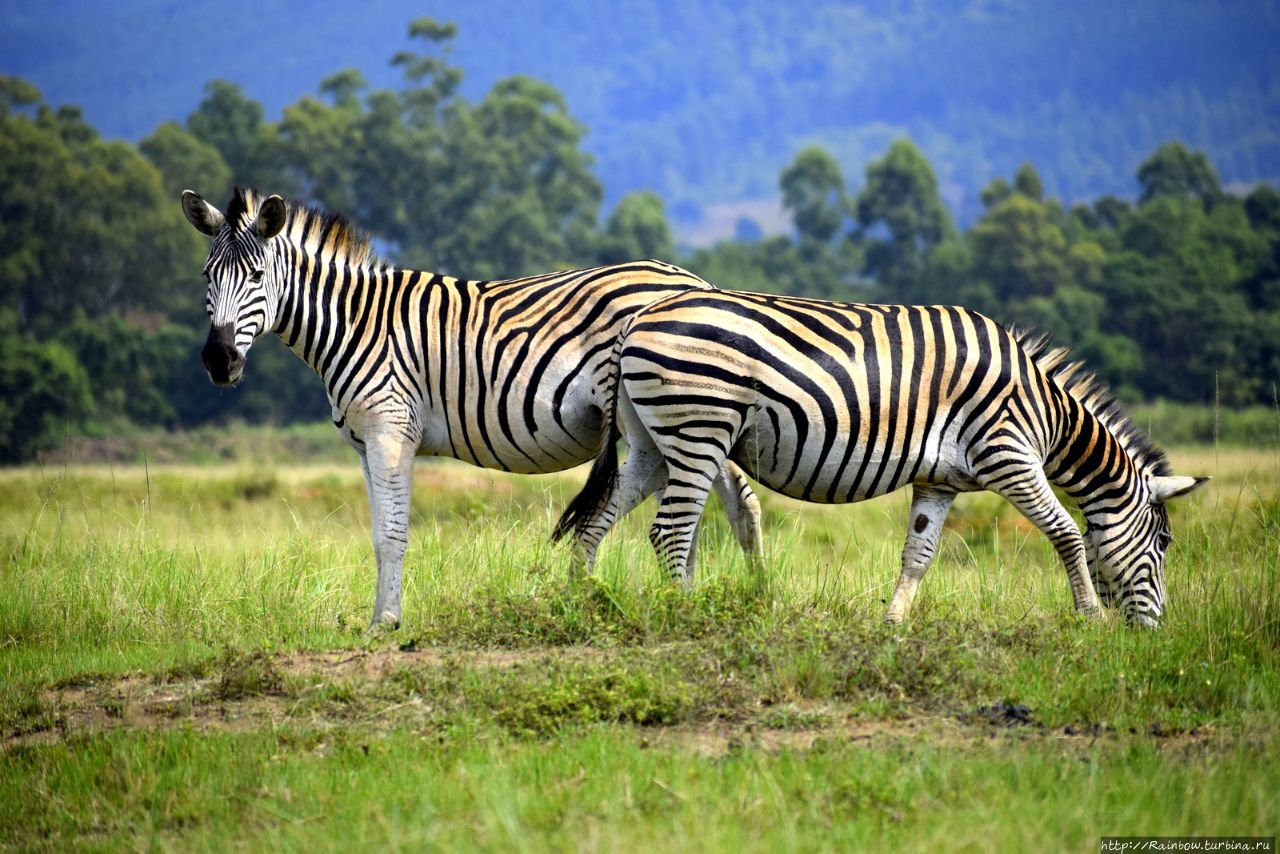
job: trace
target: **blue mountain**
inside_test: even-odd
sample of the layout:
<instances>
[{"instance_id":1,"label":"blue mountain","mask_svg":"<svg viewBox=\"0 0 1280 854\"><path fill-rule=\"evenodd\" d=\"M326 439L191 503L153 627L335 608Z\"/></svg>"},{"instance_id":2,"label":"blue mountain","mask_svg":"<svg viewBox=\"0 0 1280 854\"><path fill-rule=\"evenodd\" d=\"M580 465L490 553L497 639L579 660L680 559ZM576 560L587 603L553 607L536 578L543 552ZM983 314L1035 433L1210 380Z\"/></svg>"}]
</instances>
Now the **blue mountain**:
<instances>
[{"instance_id":1,"label":"blue mountain","mask_svg":"<svg viewBox=\"0 0 1280 854\"><path fill-rule=\"evenodd\" d=\"M519 73L544 79L564 92L573 114L591 130L587 140L610 201L633 189L658 190L686 241L726 236L741 212L754 216L766 229L782 227L776 208L778 174L803 145L822 143L839 159L851 186L861 183L862 170L898 136L910 136L934 163L948 201L963 219L974 212L980 187L1030 160L1050 192L1069 202L1109 193L1132 195L1136 168L1160 144L1174 138L1206 151L1229 185L1280 180L1280 4L1267 0L1232 3L1191 0L1133 3L1098 0L959 0L955 2L703 2L564 0L472 0L465 4L376 0L355 4L262 0L193 4L160 0L61 0L40 4L0 2L0 72L31 80L52 104L76 103L103 134L138 141L166 119L182 120L199 102L204 84L215 77L235 81L273 117L335 70L355 66L376 88L399 85L389 57L408 45L407 22L424 14L459 24L450 59L465 71L464 93L478 99L497 79Z\"/></svg>"}]
</instances>

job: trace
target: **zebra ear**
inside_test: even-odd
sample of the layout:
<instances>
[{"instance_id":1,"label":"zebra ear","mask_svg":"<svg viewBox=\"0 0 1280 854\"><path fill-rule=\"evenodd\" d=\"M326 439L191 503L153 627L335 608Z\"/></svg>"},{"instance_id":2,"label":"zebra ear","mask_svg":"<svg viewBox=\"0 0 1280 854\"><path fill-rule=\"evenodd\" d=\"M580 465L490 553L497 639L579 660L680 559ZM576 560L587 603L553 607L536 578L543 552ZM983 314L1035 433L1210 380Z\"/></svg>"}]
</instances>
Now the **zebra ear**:
<instances>
[{"instance_id":1,"label":"zebra ear","mask_svg":"<svg viewBox=\"0 0 1280 854\"><path fill-rule=\"evenodd\" d=\"M1195 490L1211 479L1207 477L1160 476L1149 478L1148 482L1151 492L1151 500L1153 504L1163 503L1171 499L1185 495Z\"/></svg>"},{"instance_id":2,"label":"zebra ear","mask_svg":"<svg viewBox=\"0 0 1280 854\"><path fill-rule=\"evenodd\" d=\"M208 203L198 194L190 190L184 190L181 198L184 215L192 226L205 235L212 237L216 235L225 221L224 215L216 208Z\"/></svg>"},{"instance_id":3,"label":"zebra ear","mask_svg":"<svg viewBox=\"0 0 1280 854\"><path fill-rule=\"evenodd\" d=\"M261 239L268 240L276 236L284 228L286 217L286 207L281 195L272 195L261 203L253 227Z\"/></svg>"}]
</instances>

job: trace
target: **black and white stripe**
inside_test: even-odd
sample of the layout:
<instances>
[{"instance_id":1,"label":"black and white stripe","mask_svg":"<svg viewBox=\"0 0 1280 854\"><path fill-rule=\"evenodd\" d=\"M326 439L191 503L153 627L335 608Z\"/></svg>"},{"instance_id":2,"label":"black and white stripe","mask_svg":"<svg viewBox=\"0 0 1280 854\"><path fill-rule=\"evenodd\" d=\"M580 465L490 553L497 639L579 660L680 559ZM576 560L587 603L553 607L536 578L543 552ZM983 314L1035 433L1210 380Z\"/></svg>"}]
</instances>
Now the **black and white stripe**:
<instances>
[{"instance_id":1,"label":"black and white stripe","mask_svg":"<svg viewBox=\"0 0 1280 854\"><path fill-rule=\"evenodd\" d=\"M213 239L205 269L211 330L205 364L215 382L236 382L254 338L272 330L322 377L331 401L334 424L360 453L370 495L379 579L374 621L399 622L400 573L408 532L409 497L414 454L452 456L483 467L528 473L559 472L592 458L599 446L614 346L623 323L638 309L659 298L711 286L685 270L653 260L500 281L472 281L391 267L376 260L364 241L341 218L238 188L224 214L190 191L183 195L184 212L195 227ZM759 553L758 504L739 468L730 464L714 478L738 537L752 559Z\"/></svg>"},{"instance_id":2,"label":"black and white stripe","mask_svg":"<svg viewBox=\"0 0 1280 854\"><path fill-rule=\"evenodd\" d=\"M675 294L634 314L619 341L609 433L625 437L632 451L619 472L614 444L606 441L584 491L574 500L557 527L557 537L573 531L584 554L590 557L609 528L647 495L658 492L661 500L650 538L670 572L682 574L710 484L723 461L731 459L772 489L803 500L837 504L867 499L912 484L913 494L902 573L887 615L890 622L902 621L934 554L949 507L958 492L987 489L1006 497L1048 536L1066 566L1077 610L1088 613L1099 610L1091 575L1107 603L1121 606L1131 619L1154 625L1164 606L1163 559L1169 531L1163 501L1198 486L1198 479L1171 477L1164 457L1131 426L1099 383L1041 337L1012 332L976 312L954 307L851 304L724 291ZM1090 525L1087 543L1051 488L1056 483L1080 504Z\"/></svg>"}]
</instances>

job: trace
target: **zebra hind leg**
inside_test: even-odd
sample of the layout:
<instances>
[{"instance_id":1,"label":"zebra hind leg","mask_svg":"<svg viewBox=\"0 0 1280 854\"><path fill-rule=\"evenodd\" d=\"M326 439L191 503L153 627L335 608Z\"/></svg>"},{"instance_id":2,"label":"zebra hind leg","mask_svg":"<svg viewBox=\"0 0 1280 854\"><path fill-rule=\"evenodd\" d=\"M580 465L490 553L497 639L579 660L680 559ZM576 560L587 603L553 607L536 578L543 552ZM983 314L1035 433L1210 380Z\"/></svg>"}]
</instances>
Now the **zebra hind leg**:
<instances>
[{"instance_id":1,"label":"zebra hind leg","mask_svg":"<svg viewBox=\"0 0 1280 854\"><path fill-rule=\"evenodd\" d=\"M588 575L592 571L599 545L612 527L646 498L660 489L665 481L665 473L661 456L643 434L630 449L626 459L620 468L616 482L605 506L599 508L593 518L583 524L576 533L574 541L575 554L571 568L571 578L577 578L584 569Z\"/></svg>"},{"instance_id":2,"label":"zebra hind leg","mask_svg":"<svg viewBox=\"0 0 1280 854\"><path fill-rule=\"evenodd\" d=\"M885 622L892 625L900 624L908 614L920 583L927 572L935 553L945 519L955 497L955 491L940 486L919 484L914 487L909 516L907 537L903 553L901 573L887 611Z\"/></svg>"},{"instance_id":3,"label":"zebra hind leg","mask_svg":"<svg viewBox=\"0 0 1280 854\"><path fill-rule=\"evenodd\" d=\"M726 460L714 482L713 486L723 506L730 525L741 547L750 570L758 574L763 572L764 556L761 521L762 513L759 499L751 487L742 469L730 460Z\"/></svg>"},{"instance_id":4,"label":"zebra hind leg","mask_svg":"<svg viewBox=\"0 0 1280 854\"><path fill-rule=\"evenodd\" d=\"M673 472L669 465L669 476L659 502L658 512L649 532L650 540L662 566L672 577L681 579L687 586L692 582L692 560L696 553L695 540L705 506L715 476L687 470L682 467Z\"/></svg>"}]
</instances>

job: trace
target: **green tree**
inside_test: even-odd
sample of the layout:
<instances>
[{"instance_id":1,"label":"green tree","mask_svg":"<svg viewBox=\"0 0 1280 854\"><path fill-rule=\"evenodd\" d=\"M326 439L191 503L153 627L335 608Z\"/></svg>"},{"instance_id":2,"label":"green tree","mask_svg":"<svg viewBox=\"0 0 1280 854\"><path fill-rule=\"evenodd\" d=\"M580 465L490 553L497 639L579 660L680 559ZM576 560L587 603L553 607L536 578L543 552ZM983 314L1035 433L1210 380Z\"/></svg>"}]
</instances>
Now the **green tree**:
<instances>
[{"instance_id":1,"label":"green tree","mask_svg":"<svg viewBox=\"0 0 1280 854\"><path fill-rule=\"evenodd\" d=\"M845 197L844 182L839 165L827 151L819 146L812 146L799 152L795 159L781 174L780 183L784 208L789 211L796 229L802 240L823 243L831 242L843 223L848 204Z\"/></svg>"},{"instance_id":2,"label":"green tree","mask_svg":"<svg viewBox=\"0 0 1280 854\"><path fill-rule=\"evenodd\" d=\"M932 249L955 235L951 220L939 194L937 179L929 163L913 143L904 139L893 143L885 156L866 167L866 184L856 197L857 218L864 237L870 241L866 254L866 273L876 277L894 298L907 297L922 290L927 258ZM875 237L876 229L884 229L886 238Z\"/></svg>"},{"instance_id":3,"label":"green tree","mask_svg":"<svg viewBox=\"0 0 1280 854\"><path fill-rule=\"evenodd\" d=\"M1105 195L1094 203L1093 208L1099 224L1103 227L1114 229L1119 228L1127 219L1133 207L1126 201L1111 195Z\"/></svg>"},{"instance_id":4,"label":"green tree","mask_svg":"<svg viewBox=\"0 0 1280 854\"><path fill-rule=\"evenodd\" d=\"M165 195L176 202L184 189L194 189L206 197L221 200L229 198L232 188L231 171L215 147L200 140L176 122L165 122L139 144L139 150L163 175Z\"/></svg>"},{"instance_id":5,"label":"green tree","mask_svg":"<svg viewBox=\"0 0 1280 854\"><path fill-rule=\"evenodd\" d=\"M54 445L67 430L75 431L92 409L89 380L82 366L66 348L56 342L40 342L18 332L17 318L10 312L0 312L0 462L11 464L32 459L39 450Z\"/></svg>"},{"instance_id":6,"label":"green tree","mask_svg":"<svg viewBox=\"0 0 1280 854\"><path fill-rule=\"evenodd\" d=\"M452 40L456 35L456 25L451 22L440 22L428 17L422 17L410 22L409 38L422 40L429 48L427 54L401 50L392 59L392 65L402 67L406 78L412 85L406 93L405 102L411 113L411 124L419 127L438 124L440 111L454 95L462 79L462 70L448 63Z\"/></svg>"},{"instance_id":7,"label":"green tree","mask_svg":"<svg viewBox=\"0 0 1280 854\"><path fill-rule=\"evenodd\" d=\"M1068 266L1066 260L1066 241L1063 232L1050 221L1043 204L1021 193L1016 193L990 209L974 226L969 236L974 248L975 274L991 285L998 299L1006 302L1051 294L1068 281Z\"/></svg>"},{"instance_id":8,"label":"green tree","mask_svg":"<svg viewBox=\"0 0 1280 854\"><path fill-rule=\"evenodd\" d=\"M1251 225L1254 229L1263 232L1280 233L1280 191L1268 185L1263 184L1254 188L1245 199L1245 209Z\"/></svg>"},{"instance_id":9,"label":"green tree","mask_svg":"<svg viewBox=\"0 0 1280 854\"><path fill-rule=\"evenodd\" d=\"M0 305L12 310L28 332L45 337L79 307L93 318L128 311L166 311L180 300L172 283L192 276L202 249L199 239L174 216L174 200L165 193L161 174L126 142L102 142L74 108L53 109L43 104L29 103L25 109L0 115L0 279L4 284Z\"/></svg>"},{"instance_id":10,"label":"green tree","mask_svg":"<svg viewBox=\"0 0 1280 854\"><path fill-rule=\"evenodd\" d=\"M674 248L661 197L651 192L635 192L623 197L607 219L597 256L600 263L617 263L635 259L652 258L669 260L674 258Z\"/></svg>"},{"instance_id":11,"label":"green tree","mask_svg":"<svg viewBox=\"0 0 1280 854\"><path fill-rule=\"evenodd\" d=\"M308 96L285 108L282 120L276 128L279 148L290 165L291 181L302 196L332 209L358 216L362 211L361 200L371 192L359 184L359 161L364 155L364 108L356 95L365 87L363 77L351 69L324 78L319 89L332 100L330 104Z\"/></svg>"},{"instance_id":12,"label":"green tree","mask_svg":"<svg viewBox=\"0 0 1280 854\"><path fill-rule=\"evenodd\" d=\"M126 318L116 315L91 320L81 312L76 312L58 332L54 340L65 347L85 369L93 394L95 415L104 427L111 427L113 422L172 426L177 423L177 411L171 398L173 387L199 378L204 374L197 357L204 335L203 330L178 325L158 317Z\"/></svg>"},{"instance_id":13,"label":"green tree","mask_svg":"<svg viewBox=\"0 0 1280 854\"><path fill-rule=\"evenodd\" d=\"M498 277L591 260L597 248L597 214L602 191L591 170L591 159L579 148L585 129L570 116L562 95L546 84L522 76L499 81L478 105L456 95L462 72L447 61L455 27L424 18L411 23L408 34L420 47L396 53L391 62L405 72L405 87L397 91L376 91L361 97L366 88L363 78L351 69L328 77L321 85L322 98L305 98L287 108L278 129L278 147L288 161L293 182L306 197L346 213L383 240L398 263L470 276Z\"/></svg>"},{"instance_id":14,"label":"green tree","mask_svg":"<svg viewBox=\"0 0 1280 854\"><path fill-rule=\"evenodd\" d=\"M1191 152L1179 141L1164 144L1139 167L1137 175L1141 188L1140 203L1144 204L1163 196L1192 197L1207 201L1219 197L1222 193L1219 175L1202 151Z\"/></svg>"},{"instance_id":15,"label":"green tree","mask_svg":"<svg viewBox=\"0 0 1280 854\"><path fill-rule=\"evenodd\" d=\"M15 107L23 108L38 104L42 101L42 96L38 89L26 81L18 78L0 75L0 117L7 117Z\"/></svg>"},{"instance_id":16,"label":"green tree","mask_svg":"<svg viewBox=\"0 0 1280 854\"><path fill-rule=\"evenodd\" d=\"M1015 174L1014 183L1014 189L1020 194L1037 202L1044 201L1044 194L1043 183L1038 173L1032 165L1028 162L1021 165Z\"/></svg>"},{"instance_id":17,"label":"green tree","mask_svg":"<svg viewBox=\"0 0 1280 854\"><path fill-rule=\"evenodd\" d=\"M223 80L215 80L205 86L206 96L186 121L187 130L199 140L216 148L231 171L233 183L240 185L272 188L274 192L293 192L294 188L289 184L280 163L282 158L274 128L265 122L263 106L245 95L239 85Z\"/></svg>"},{"instance_id":18,"label":"green tree","mask_svg":"<svg viewBox=\"0 0 1280 854\"><path fill-rule=\"evenodd\" d=\"M1251 226L1260 243L1261 251L1252 272L1245 280L1243 285L1251 305L1256 309L1270 313L1276 319L1272 326L1280 324L1280 193L1270 186L1262 185L1253 190L1245 200L1245 210ZM1272 350L1280 350L1280 337L1268 336L1268 340L1276 343ZM1280 372L1272 370L1270 377L1280 376Z\"/></svg>"},{"instance_id":19,"label":"green tree","mask_svg":"<svg viewBox=\"0 0 1280 854\"><path fill-rule=\"evenodd\" d=\"M591 158L579 148L585 129L570 116L561 94L549 85L523 76L499 81L475 110L456 111L447 127L446 158L454 178L444 191L445 214L454 224L445 238L438 240L440 267L486 277L513 275L579 262L590 256L602 189L591 171Z\"/></svg>"},{"instance_id":20,"label":"green tree","mask_svg":"<svg viewBox=\"0 0 1280 854\"><path fill-rule=\"evenodd\" d=\"M1007 198L1015 191L1003 177L996 177L981 190L981 198L984 208L989 209Z\"/></svg>"}]
</instances>

